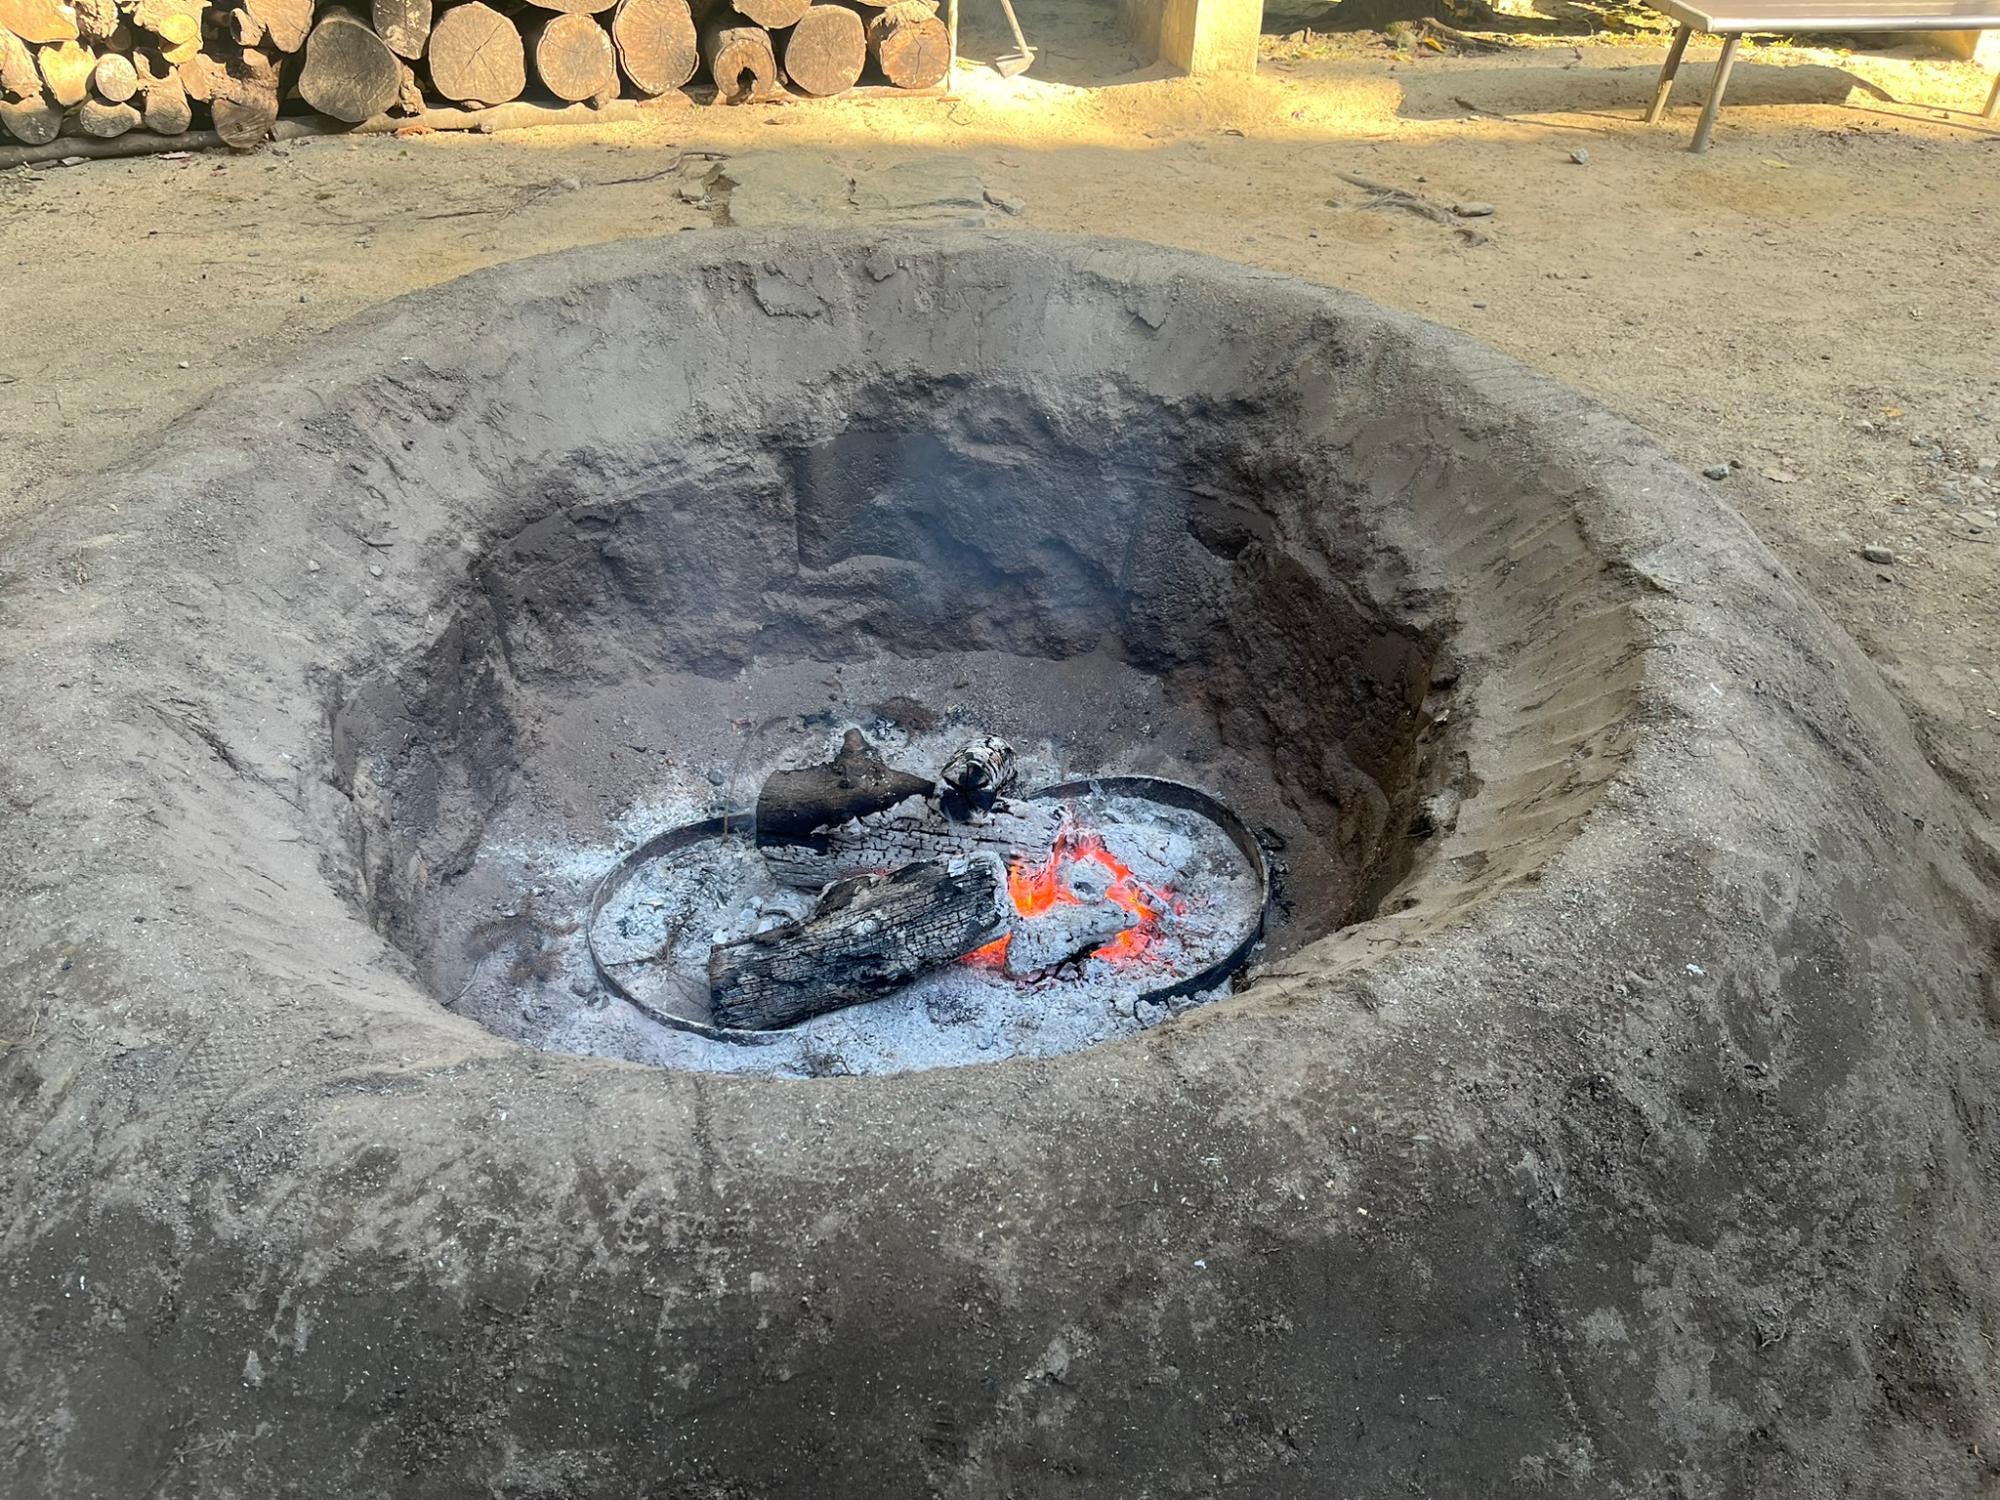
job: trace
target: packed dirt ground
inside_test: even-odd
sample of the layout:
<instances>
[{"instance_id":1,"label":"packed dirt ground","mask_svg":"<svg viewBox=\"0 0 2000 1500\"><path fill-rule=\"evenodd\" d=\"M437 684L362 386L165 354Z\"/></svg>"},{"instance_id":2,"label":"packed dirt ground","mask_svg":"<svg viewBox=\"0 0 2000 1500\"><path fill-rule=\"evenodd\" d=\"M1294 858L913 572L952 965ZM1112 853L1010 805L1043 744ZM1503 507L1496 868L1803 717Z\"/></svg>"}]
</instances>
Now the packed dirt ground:
<instances>
[{"instance_id":1,"label":"packed dirt ground","mask_svg":"<svg viewBox=\"0 0 2000 1500\"><path fill-rule=\"evenodd\" d=\"M1031 76L1003 82L981 63L1001 42L984 5L968 0L967 61L954 99L867 96L730 109L672 108L643 123L514 133L300 140L244 156L200 154L0 172L0 521L25 513L150 440L202 400L384 300L497 262L588 243L683 231L727 232L731 179L759 185L760 220L986 219L994 228L1129 234L1345 288L1459 328L1627 413L1718 486L1883 668L1941 773L1989 820L2000 797L2000 682L1994 677L2000 484L2000 130L1978 119L1991 75L1920 47L1856 54L1788 44L1746 50L1711 155L1685 151L1715 48L1694 47L1667 124L1640 125L1664 37L1572 18L1493 56L1442 56L1365 34L1267 36L1262 76L1250 81L1191 81L1138 70L1103 4L1022 6L1043 57ZM1353 177L1452 203L1491 204L1491 216L1443 222L1387 206ZM109 533L147 495L83 485ZM941 162L976 191L929 192Z\"/></svg>"}]
</instances>

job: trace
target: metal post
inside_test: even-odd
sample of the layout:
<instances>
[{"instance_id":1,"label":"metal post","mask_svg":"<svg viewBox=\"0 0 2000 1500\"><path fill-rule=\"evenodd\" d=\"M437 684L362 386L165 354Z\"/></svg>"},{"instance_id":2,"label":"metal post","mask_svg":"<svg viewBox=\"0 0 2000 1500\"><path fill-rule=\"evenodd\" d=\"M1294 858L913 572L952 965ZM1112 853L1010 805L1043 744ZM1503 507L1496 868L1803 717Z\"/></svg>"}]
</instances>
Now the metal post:
<instances>
[{"instance_id":1,"label":"metal post","mask_svg":"<svg viewBox=\"0 0 2000 1500\"><path fill-rule=\"evenodd\" d=\"M1678 27L1657 82L1654 97L1643 121L1648 125L1657 124L1664 115L1676 76L1692 31L1692 26L1684 24Z\"/></svg>"},{"instance_id":2,"label":"metal post","mask_svg":"<svg viewBox=\"0 0 2000 1500\"><path fill-rule=\"evenodd\" d=\"M2000 121L2000 77L1996 77L1995 83L1983 116L1990 121Z\"/></svg>"},{"instance_id":3,"label":"metal post","mask_svg":"<svg viewBox=\"0 0 2000 1500\"><path fill-rule=\"evenodd\" d=\"M1732 33L1726 37L1717 64L1709 96L1706 102L1690 147L1691 152L1698 154L1708 151L1711 136L1728 83L1741 37L1741 33Z\"/></svg>"}]
</instances>

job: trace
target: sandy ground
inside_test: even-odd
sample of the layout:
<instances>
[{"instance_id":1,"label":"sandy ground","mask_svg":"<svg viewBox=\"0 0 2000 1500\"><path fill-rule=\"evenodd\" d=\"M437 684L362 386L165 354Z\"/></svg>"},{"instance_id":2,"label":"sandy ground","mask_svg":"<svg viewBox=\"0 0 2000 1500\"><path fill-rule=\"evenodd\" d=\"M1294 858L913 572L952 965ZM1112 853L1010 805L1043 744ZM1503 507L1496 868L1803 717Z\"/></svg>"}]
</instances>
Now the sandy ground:
<instances>
[{"instance_id":1,"label":"sandy ground","mask_svg":"<svg viewBox=\"0 0 2000 1500\"><path fill-rule=\"evenodd\" d=\"M1995 679L2000 472L2000 133L1975 118L1991 80L1978 68L1917 53L1856 55L1789 46L1758 49L1741 63L1712 155L1684 151L1714 48L1694 50L1668 125L1638 125L1660 52L1647 36L1618 45L1553 38L1504 57L1411 59L1370 40L1270 42L1263 76L1248 82L1194 82L1138 73L1099 7L1078 5L1055 31L1029 0L1027 22L1048 48L1035 76L1007 82L968 64L955 100L867 98L733 110L690 108L641 124L471 137L323 139L242 155L139 160L0 174L0 519L21 514L93 470L137 450L203 399L377 302L502 260L631 236L719 230L688 151L713 151L844 184L937 152L960 156L1010 209L995 226L1135 235L1343 287L1466 330L1635 418L1694 469L1729 466L1726 494L1881 666L1942 773L1989 819L2000 796L2000 682ZM1342 173L1494 208L1483 244L1414 214L1376 208ZM820 197L801 213L848 218L895 213ZM103 488L106 530L147 496ZM1865 563L1860 547L1892 549L1893 566ZM990 56L991 35L973 29L967 50Z\"/></svg>"}]
</instances>

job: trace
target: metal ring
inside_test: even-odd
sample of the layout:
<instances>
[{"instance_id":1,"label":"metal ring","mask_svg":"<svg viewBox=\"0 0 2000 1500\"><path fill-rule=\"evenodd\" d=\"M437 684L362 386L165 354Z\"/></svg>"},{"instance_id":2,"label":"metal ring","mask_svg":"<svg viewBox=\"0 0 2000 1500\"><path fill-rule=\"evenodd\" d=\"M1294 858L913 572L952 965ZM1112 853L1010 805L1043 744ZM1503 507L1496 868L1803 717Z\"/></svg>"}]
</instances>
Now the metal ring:
<instances>
[{"instance_id":1,"label":"metal ring","mask_svg":"<svg viewBox=\"0 0 2000 1500\"><path fill-rule=\"evenodd\" d=\"M1054 800L1098 793L1128 796L1192 812L1219 827L1249 866L1258 885L1258 911L1242 937L1223 958L1192 975L1140 993L1134 1003L1160 1003L1219 985L1240 967L1262 935L1270 898L1269 865L1253 833L1231 809L1204 791L1184 783L1148 776L1104 776L1060 782L1028 793L1025 800ZM718 1026L659 1010L629 990L600 955L595 936L597 922L606 907L645 866L674 851L728 835L734 829L752 826L751 813L731 812L673 828L647 840L623 856L599 882L590 901L585 929L587 949L597 978L604 987L656 1022L710 1038L742 1045L768 1045L783 1039L793 1028L754 1030Z\"/></svg>"}]
</instances>

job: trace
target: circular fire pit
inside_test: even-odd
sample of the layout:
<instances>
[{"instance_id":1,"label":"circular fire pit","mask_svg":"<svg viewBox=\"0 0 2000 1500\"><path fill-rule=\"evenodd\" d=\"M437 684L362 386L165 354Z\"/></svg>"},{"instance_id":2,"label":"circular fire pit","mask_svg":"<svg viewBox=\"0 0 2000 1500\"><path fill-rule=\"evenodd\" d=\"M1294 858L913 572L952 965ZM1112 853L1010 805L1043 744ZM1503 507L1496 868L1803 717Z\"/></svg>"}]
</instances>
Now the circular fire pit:
<instances>
[{"instance_id":1,"label":"circular fire pit","mask_svg":"<svg viewBox=\"0 0 2000 1500\"><path fill-rule=\"evenodd\" d=\"M1163 250L1030 237L713 234L511 265L388 307L188 420L0 546L0 1128L13 1174L0 1236L2 1490L34 1495L357 1494L1129 1494L1974 1495L1994 1451L1992 1133L1977 1101L1999 1097L1990 905L1965 860L1988 859L1872 674L1736 518L1629 426L1474 343L1327 290ZM1258 949L1196 995L1119 987L1114 945L1172 944L1171 902L1230 888L1255 851L1271 876ZM722 817L759 877L669 933L650 842ZM685 970L786 1040L748 1047L673 1025L658 987L600 980L605 966L688 951ZM937 940L916 976L878 966L882 903ZM1137 844L1118 794L1165 783L1196 789L1218 817L1145 812ZM1005 931L1000 985L960 1004L987 975L957 947ZM839 984L793 989L801 952L844 963ZM1016 753L1013 790L961 773ZM819 858L838 878L783 885Z\"/></svg>"}]
</instances>

